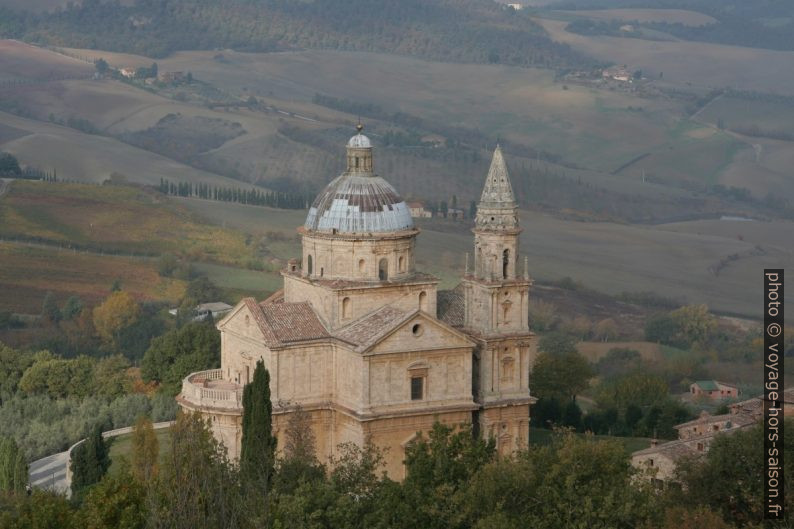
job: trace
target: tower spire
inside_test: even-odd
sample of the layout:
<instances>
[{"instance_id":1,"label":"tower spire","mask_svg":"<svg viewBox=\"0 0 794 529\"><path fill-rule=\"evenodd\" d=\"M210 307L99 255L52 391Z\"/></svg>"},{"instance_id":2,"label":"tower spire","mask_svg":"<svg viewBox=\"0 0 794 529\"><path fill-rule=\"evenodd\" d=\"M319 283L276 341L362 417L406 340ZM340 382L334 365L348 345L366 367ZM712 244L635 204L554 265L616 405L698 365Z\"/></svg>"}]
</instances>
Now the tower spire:
<instances>
[{"instance_id":1,"label":"tower spire","mask_svg":"<svg viewBox=\"0 0 794 529\"><path fill-rule=\"evenodd\" d=\"M518 229L517 207L506 164L500 147L497 145L495 149L477 210L475 225L478 230L495 230Z\"/></svg>"},{"instance_id":2,"label":"tower spire","mask_svg":"<svg viewBox=\"0 0 794 529\"><path fill-rule=\"evenodd\" d=\"M490 206L515 207L515 200L505 161L500 146L497 145L494 152L480 201L480 206Z\"/></svg>"}]
</instances>

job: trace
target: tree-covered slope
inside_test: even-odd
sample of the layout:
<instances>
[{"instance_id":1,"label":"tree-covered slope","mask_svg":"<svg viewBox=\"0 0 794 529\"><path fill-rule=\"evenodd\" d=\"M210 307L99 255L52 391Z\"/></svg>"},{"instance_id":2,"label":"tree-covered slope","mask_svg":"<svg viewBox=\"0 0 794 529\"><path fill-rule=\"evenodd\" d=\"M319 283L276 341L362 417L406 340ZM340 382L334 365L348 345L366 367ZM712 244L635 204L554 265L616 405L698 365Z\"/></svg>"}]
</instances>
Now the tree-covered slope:
<instances>
[{"instance_id":1,"label":"tree-covered slope","mask_svg":"<svg viewBox=\"0 0 794 529\"><path fill-rule=\"evenodd\" d=\"M96 0L88 0L81 5L47 14L0 13L0 36L13 37L55 45L122 51L160 57L177 50L227 48L249 51L270 51L307 48L389 52L454 62L487 62L519 65L566 66L588 64L587 60L564 45L553 42L528 15L486 0L327 0L317 1L269 0L139 0L132 6Z\"/></svg>"}]
</instances>

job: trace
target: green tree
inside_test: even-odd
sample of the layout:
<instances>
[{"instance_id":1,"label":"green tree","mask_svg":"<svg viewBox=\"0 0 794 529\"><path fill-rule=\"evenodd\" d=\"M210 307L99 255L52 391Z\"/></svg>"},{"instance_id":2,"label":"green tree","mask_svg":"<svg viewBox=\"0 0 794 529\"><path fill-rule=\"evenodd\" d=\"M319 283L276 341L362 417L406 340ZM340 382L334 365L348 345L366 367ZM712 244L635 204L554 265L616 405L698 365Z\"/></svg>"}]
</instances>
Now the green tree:
<instances>
[{"instance_id":1,"label":"green tree","mask_svg":"<svg viewBox=\"0 0 794 529\"><path fill-rule=\"evenodd\" d=\"M4 529L77 529L82 526L74 525L74 510L65 496L53 492L34 489L30 496L17 494L13 495L0 495L0 526Z\"/></svg>"},{"instance_id":2,"label":"green tree","mask_svg":"<svg viewBox=\"0 0 794 529\"><path fill-rule=\"evenodd\" d=\"M633 349L627 348L611 348L606 355L598 360L595 367L599 375L607 378L639 370L643 364L642 358L639 352Z\"/></svg>"},{"instance_id":3,"label":"green tree","mask_svg":"<svg viewBox=\"0 0 794 529\"><path fill-rule=\"evenodd\" d=\"M568 334L560 332L553 332L544 335L539 341L538 346L538 351L542 353L547 353L551 355L560 355L578 351L576 350L576 339Z\"/></svg>"},{"instance_id":4,"label":"green tree","mask_svg":"<svg viewBox=\"0 0 794 529\"><path fill-rule=\"evenodd\" d=\"M148 520L147 527L153 529L180 529L213 528L236 529L243 527L243 520L251 520L244 508L243 495L234 465L228 460L224 446L215 439L208 426L198 413L180 413L170 431L171 442L159 474L147 491ZM244 524L248 528L254 524Z\"/></svg>"},{"instance_id":5,"label":"green tree","mask_svg":"<svg viewBox=\"0 0 794 529\"><path fill-rule=\"evenodd\" d=\"M62 359L46 354L42 354L39 359L25 371L19 382L19 390L29 394L45 394L55 398L61 398L69 396L85 397L94 393L96 389L94 377L94 368L96 361L90 357L82 356L72 359Z\"/></svg>"},{"instance_id":6,"label":"green tree","mask_svg":"<svg viewBox=\"0 0 794 529\"><path fill-rule=\"evenodd\" d=\"M562 425L568 427L572 428L577 431L582 431L582 412L575 400L570 400L564 407L562 415Z\"/></svg>"},{"instance_id":7,"label":"green tree","mask_svg":"<svg viewBox=\"0 0 794 529\"><path fill-rule=\"evenodd\" d=\"M297 405L290 414L285 432L285 439L283 455L278 461L274 481L274 487L280 495L286 493L291 494L303 482L322 481L325 477L325 468L317 461L314 435L311 426L311 416Z\"/></svg>"},{"instance_id":8,"label":"green tree","mask_svg":"<svg viewBox=\"0 0 794 529\"><path fill-rule=\"evenodd\" d=\"M462 526L489 527L484 521L498 520L501 527L521 528L554 529L563 527L590 528L636 527L644 522L655 522L658 516L653 493L643 484L634 482L634 472L620 443L615 441L606 442L565 434L555 438L551 445L536 447L513 458L500 459L487 465L472 478L460 505L466 521Z\"/></svg>"},{"instance_id":9,"label":"green tree","mask_svg":"<svg viewBox=\"0 0 794 529\"><path fill-rule=\"evenodd\" d=\"M203 322L194 322L177 329L173 329L164 335L153 340L149 348L144 355L141 365L141 375L146 382L154 381L161 383L165 392L175 395L179 390L183 378L192 372L218 367L220 363L220 334L212 324Z\"/></svg>"},{"instance_id":10,"label":"green tree","mask_svg":"<svg viewBox=\"0 0 794 529\"><path fill-rule=\"evenodd\" d=\"M553 397L549 398L545 397L540 397L536 403L532 405L531 412L532 416L533 426L550 429L555 425L559 424L562 416L562 409L559 400Z\"/></svg>"},{"instance_id":11,"label":"green tree","mask_svg":"<svg viewBox=\"0 0 794 529\"><path fill-rule=\"evenodd\" d=\"M77 296L70 296L67 300L60 312L62 319L67 320L71 320L75 317L79 315L83 309L83 304L81 299Z\"/></svg>"},{"instance_id":12,"label":"green tree","mask_svg":"<svg viewBox=\"0 0 794 529\"><path fill-rule=\"evenodd\" d=\"M643 408L662 403L667 399L669 390L666 382L660 376L643 372L636 372L613 378L600 384L596 389L596 400L599 406L603 409L614 407L621 411L625 411L630 404Z\"/></svg>"},{"instance_id":13,"label":"green tree","mask_svg":"<svg viewBox=\"0 0 794 529\"><path fill-rule=\"evenodd\" d=\"M672 491L671 504L692 507L703 506L720 513L725 520L740 527L753 526L763 519L765 507L764 494L764 439L762 426L754 427L727 435L719 435L714 438L705 457L688 459L676 465L677 479L681 480L684 492ZM784 457L786 504L791 505L794 482L794 462L791 457ZM780 450L786 454L794 454L794 420L787 419L784 426L785 435Z\"/></svg>"},{"instance_id":14,"label":"green tree","mask_svg":"<svg viewBox=\"0 0 794 529\"><path fill-rule=\"evenodd\" d=\"M102 58L99 58L94 62L96 71L100 74L104 75L109 70L109 66L107 62Z\"/></svg>"},{"instance_id":15,"label":"green tree","mask_svg":"<svg viewBox=\"0 0 794 529\"><path fill-rule=\"evenodd\" d=\"M71 461L72 481L71 486L72 494L76 497L82 497L87 488L98 483L106 473L110 463L108 448L102 436L100 427L96 426L91 431L87 439L73 449Z\"/></svg>"},{"instance_id":16,"label":"green tree","mask_svg":"<svg viewBox=\"0 0 794 529\"><path fill-rule=\"evenodd\" d=\"M28 467L24 455L15 442L11 437L0 436L0 492L4 491L17 492L23 492L28 482Z\"/></svg>"},{"instance_id":17,"label":"green tree","mask_svg":"<svg viewBox=\"0 0 794 529\"><path fill-rule=\"evenodd\" d=\"M530 387L533 393L539 397L556 398L562 401L573 398L587 388L594 373L590 364L578 351L563 353L557 353L541 352L536 359L530 377Z\"/></svg>"},{"instance_id":18,"label":"green tree","mask_svg":"<svg viewBox=\"0 0 794 529\"><path fill-rule=\"evenodd\" d=\"M44 320L53 324L59 322L61 318L61 313L58 307L52 292L47 292L42 303L42 311L41 315Z\"/></svg>"},{"instance_id":19,"label":"green tree","mask_svg":"<svg viewBox=\"0 0 794 529\"><path fill-rule=\"evenodd\" d=\"M0 175L7 176L16 176L21 175L22 171L17 158L10 154L4 152L0 152Z\"/></svg>"},{"instance_id":20,"label":"green tree","mask_svg":"<svg viewBox=\"0 0 794 529\"><path fill-rule=\"evenodd\" d=\"M697 343L702 343L706 342L716 328L716 320L709 311L707 305L688 305L675 310L670 313L670 317L676 325L679 331L679 340L690 345Z\"/></svg>"},{"instance_id":21,"label":"green tree","mask_svg":"<svg viewBox=\"0 0 794 529\"><path fill-rule=\"evenodd\" d=\"M146 490L144 484L132 478L127 462L122 460L122 469L116 473L107 475L96 485L88 490L83 500L79 511L75 517L75 525L83 529L144 529L147 523Z\"/></svg>"},{"instance_id":22,"label":"green tree","mask_svg":"<svg viewBox=\"0 0 794 529\"><path fill-rule=\"evenodd\" d=\"M245 484L251 488L252 495L257 497L256 503L264 504L270 489L275 463L276 439L272 431L272 404L270 394L270 377L263 361L259 360L256 365L251 383L245 385L243 392L243 408L240 465L241 478Z\"/></svg>"},{"instance_id":23,"label":"green tree","mask_svg":"<svg viewBox=\"0 0 794 529\"><path fill-rule=\"evenodd\" d=\"M101 338L108 344L115 344L122 330L134 324L138 320L141 310L138 304L129 293L122 291L116 291L107 297L103 303L93 309L93 321L95 329Z\"/></svg>"},{"instance_id":24,"label":"green tree","mask_svg":"<svg viewBox=\"0 0 794 529\"><path fill-rule=\"evenodd\" d=\"M220 293L216 285L209 280L206 276L202 276L189 282L185 291L181 305L182 309L192 310L198 304L215 301L219 298Z\"/></svg>"},{"instance_id":25,"label":"green tree","mask_svg":"<svg viewBox=\"0 0 794 529\"><path fill-rule=\"evenodd\" d=\"M147 483L157 475L158 469L159 445L151 420L144 416L140 416L136 421L132 435L132 451L131 456L132 470L132 474L136 479L142 483Z\"/></svg>"},{"instance_id":26,"label":"green tree","mask_svg":"<svg viewBox=\"0 0 794 529\"><path fill-rule=\"evenodd\" d=\"M679 326L668 313L663 314L658 314L649 318L646 322L644 331L646 340L652 342L660 343L677 346L682 345L676 342L679 331Z\"/></svg>"}]
</instances>

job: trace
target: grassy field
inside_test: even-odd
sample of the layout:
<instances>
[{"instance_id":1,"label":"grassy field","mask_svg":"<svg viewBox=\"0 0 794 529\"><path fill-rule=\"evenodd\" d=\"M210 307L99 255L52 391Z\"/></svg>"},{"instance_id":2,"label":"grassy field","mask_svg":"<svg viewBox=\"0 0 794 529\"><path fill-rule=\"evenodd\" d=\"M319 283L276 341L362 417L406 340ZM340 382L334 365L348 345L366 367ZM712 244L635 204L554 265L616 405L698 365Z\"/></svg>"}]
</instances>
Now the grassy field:
<instances>
[{"instance_id":1,"label":"grassy field","mask_svg":"<svg viewBox=\"0 0 794 529\"><path fill-rule=\"evenodd\" d=\"M175 253L197 261L210 261L232 264L244 264L254 256L253 250L240 232L206 224L196 215L156 192L127 186L101 186L84 184L50 183L18 180L11 183L10 191L0 200L0 237L7 239L30 238L99 251L150 254Z\"/></svg>"},{"instance_id":2,"label":"grassy field","mask_svg":"<svg viewBox=\"0 0 794 529\"><path fill-rule=\"evenodd\" d=\"M0 81L10 79L33 81L41 81L64 77L88 77L95 71L92 65L64 56L54 54L44 49L17 41L0 39Z\"/></svg>"},{"instance_id":3,"label":"grassy field","mask_svg":"<svg viewBox=\"0 0 794 529\"><path fill-rule=\"evenodd\" d=\"M0 241L0 311L6 310L27 314L40 314L45 294L51 291L60 306L70 295L77 295L90 304L98 302L109 294L114 281L120 280L123 288L141 300L163 299L177 301L184 292L184 282L160 277L157 272L156 263L150 259L132 258L90 254Z\"/></svg>"},{"instance_id":4,"label":"grassy field","mask_svg":"<svg viewBox=\"0 0 794 529\"><path fill-rule=\"evenodd\" d=\"M67 127L20 117L0 111L0 126L18 131L7 141L0 143L0 150L14 154L22 164L49 171L56 169L59 179L100 183L106 180L114 173L122 174L131 182L154 185L158 185L162 177L174 182L203 182L218 186L244 187L244 183L192 167L149 151L134 147L112 138L83 133Z\"/></svg>"},{"instance_id":5,"label":"grassy field","mask_svg":"<svg viewBox=\"0 0 794 529\"><path fill-rule=\"evenodd\" d=\"M121 469L121 461L123 457L130 463L132 450L132 434L126 434L113 438L110 450L111 465L108 471L111 475L117 474ZM159 446L159 461L162 466L170 450L170 445L171 441L169 428L154 430Z\"/></svg>"},{"instance_id":6,"label":"grassy field","mask_svg":"<svg viewBox=\"0 0 794 529\"><path fill-rule=\"evenodd\" d=\"M720 121L726 129L738 128L746 128L757 126L761 131L772 132L779 132L794 135L794 105L779 101L751 100L737 97L723 96L714 100L698 114L698 119L716 126Z\"/></svg>"},{"instance_id":7,"label":"grassy field","mask_svg":"<svg viewBox=\"0 0 794 529\"><path fill-rule=\"evenodd\" d=\"M650 446L650 439L645 438L623 437L606 436L602 435L581 434L575 433L576 437L586 437L598 441L616 441L621 442L628 456L635 451L644 449ZM537 446L544 446L552 443L556 437L560 435L551 430L534 427L530 427L529 444Z\"/></svg>"}]
</instances>

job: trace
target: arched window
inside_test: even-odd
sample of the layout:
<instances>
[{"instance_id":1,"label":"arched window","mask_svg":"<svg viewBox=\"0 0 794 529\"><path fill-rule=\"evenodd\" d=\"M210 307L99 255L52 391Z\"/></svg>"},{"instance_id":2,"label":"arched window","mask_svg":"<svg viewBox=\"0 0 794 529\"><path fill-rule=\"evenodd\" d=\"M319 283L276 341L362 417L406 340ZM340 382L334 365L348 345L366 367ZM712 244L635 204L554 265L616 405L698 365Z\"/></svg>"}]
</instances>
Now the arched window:
<instances>
[{"instance_id":1,"label":"arched window","mask_svg":"<svg viewBox=\"0 0 794 529\"><path fill-rule=\"evenodd\" d=\"M405 258L402 256L400 256L398 260L398 268L400 272L404 272L405 270Z\"/></svg>"},{"instance_id":2,"label":"arched window","mask_svg":"<svg viewBox=\"0 0 794 529\"><path fill-rule=\"evenodd\" d=\"M307 271L308 275L311 275L313 271L313 263L312 256L308 254L307 261Z\"/></svg>"},{"instance_id":3,"label":"arched window","mask_svg":"<svg viewBox=\"0 0 794 529\"><path fill-rule=\"evenodd\" d=\"M424 312L427 312L427 293L423 290L419 295L419 309Z\"/></svg>"},{"instance_id":4,"label":"arched window","mask_svg":"<svg viewBox=\"0 0 794 529\"><path fill-rule=\"evenodd\" d=\"M357 155L354 159L354 165L357 170L359 167L359 158Z\"/></svg>"},{"instance_id":5,"label":"arched window","mask_svg":"<svg viewBox=\"0 0 794 529\"><path fill-rule=\"evenodd\" d=\"M503 306L503 319L504 323L507 323L509 318L510 309L511 305L509 303L505 303Z\"/></svg>"},{"instance_id":6,"label":"arched window","mask_svg":"<svg viewBox=\"0 0 794 529\"><path fill-rule=\"evenodd\" d=\"M358 268L359 272L363 274L365 271L366 267L366 263L364 259L360 259L358 262Z\"/></svg>"},{"instance_id":7,"label":"arched window","mask_svg":"<svg viewBox=\"0 0 794 529\"><path fill-rule=\"evenodd\" d=\"M378 270L379 280L388 280L388 261L385 257L379 260Z\"/></svg>"},{"instance_id":8,"label":"arched window","mask_svg":"<svg viewBox=\"0 0 794 529\"><path fill-rule=\"evenodd\" d=\"M342 319L346 319L351 317L351 301L349 297L345 297L342 301Z\"/></svg>"},{"instance_id":9,"label":"arched window","mask_svg":"<svg viewBox=\"0 0 794 529\"><path fill-rule=\"evenodd\" d=\"M507 279L508 275L508 266L510 258L510 253L509 249L505 249L503 252L502 273L503 279Z\"/></svg>"}]
</instances>

